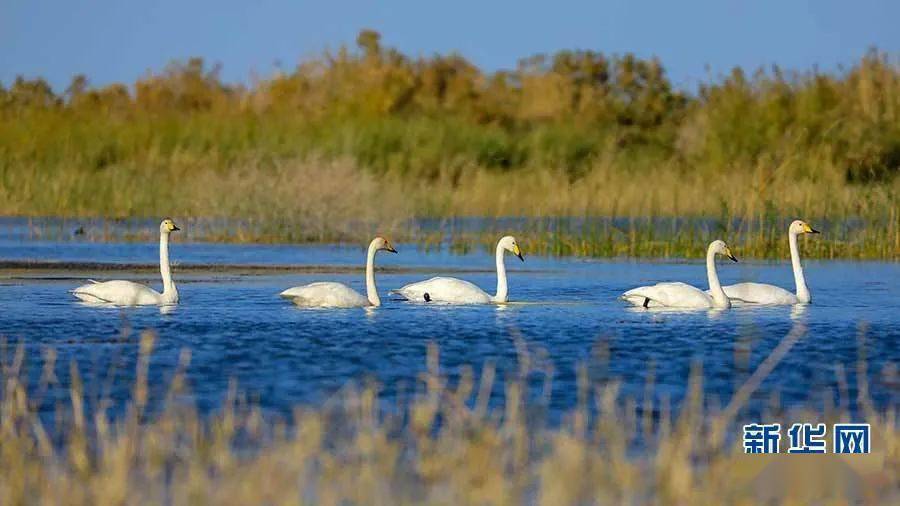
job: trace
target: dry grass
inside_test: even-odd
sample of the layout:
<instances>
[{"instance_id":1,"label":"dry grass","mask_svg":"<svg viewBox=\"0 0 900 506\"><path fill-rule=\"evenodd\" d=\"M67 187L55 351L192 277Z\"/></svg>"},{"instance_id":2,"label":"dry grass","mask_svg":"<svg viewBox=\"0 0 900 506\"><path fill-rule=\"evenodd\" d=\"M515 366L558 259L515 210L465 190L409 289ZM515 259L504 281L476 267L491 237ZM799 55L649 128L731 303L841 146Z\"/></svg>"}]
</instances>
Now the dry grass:
<instances>
[{"instance_id":1,"label":"dry grass","mask_svg":"<svg viewBox=\"0 0 900 506\"><path fill-rule=\"evenodd\" d=\"M837 179L793 184L790 177L775 171L738 171L730 175L681 174L670 166L647 171L635 178L603 162L582 179L573 182L562 172L533 169L504 173L473 168L463 174L465 184L457 185L447 178L417 182L358 169L351 160L318 160L269 163L258 161L227 171L204 168L88 174L76 170L43 175L9 172L6 181L16 192L4 195L3 214L80 217L99 216L171 216L197 226L185 232L192 240L242 242L367 242L374 233L388 234L397 241L418 242L429 247L448 243L467 250L480 243L490 248L498 235L514 232L532 253L555 255L658 257L699 257L710 240L723 237L745 257L787 258L786 223L800 216L826 232L803 247L806 258L852 258L897 260L900 253L900 178L890 185L847 185ZM447 226L423 230L413 224L416 217L467 217L486 217L481 232L460 232ZM492 219L510 216L524 218L521 229L511 230L492 223ZM557 226L559 216L588 220L589 227ZM94 240L114 240L102 230L87 230ZM135 231L141 237L152 237L154 230ZM52 235L52 231L40 230L39 219L35 235ZM204 226L204 218L213 218L218 226ZM603 220L619 220L614 227Z\"/></svg>"},{"instance_id":2,"label":"dry grass","mask_svg":"<svg viewBox=\"0 0 900 506\"><path fill-rule=\"evenodd\" d=\"M479 379L467 368L453 387L440 369L437 349L432 347L418 393L407 405L385 406L372 386L358 390L350 385L323 408L297 408L290 424L280 422L230 396L219 412L204 418L184 401L188 352L184 353L162 413L147 415L147 370L155 336L146 332L141 340L134 393L124 416L111 422L104 409L88 410L77 374L73 375L70 403L57 409L57 441L37 418L27 387L20 381L22 350L5 366L0 433L0 503L5 504L405 504L661 504L844 503L895 504L900 492L900 439L895 408L879 414L861 401L864 420L872 424L873 454L866 456L747 456L731 438L739 429L732 420L756 385L805 331L795 328L725 409L712 408L702 399L701 374L691 376L688 398L676 416L668 406L622 400L616 381L592 386L582 370L577 404L559 426L547 425L537 415L546 399L530 396L522 378L531 373L528 356L520 356L520 377L507 380L504 403L498 405L488 402L495 370L486 366ZM848 418L847 412L830 408L802 413L798 419L830 423ZM45 368L41 386L53 382Z\"/></svg>"},{"instance_id":3,"label":"dry grass","mask_svg":"<svg viewBox=\"0 0 900 506\"><path fill-rule=\"evenodd\" d=\"M228 172L198 167L193 170L124 171L96 174L68 171L50 174L9 173L9 181L16 191L5 195L4 214L19 215L85 217L90 216L125 217L134 215L225 218L236 224L231 229L209 230L203 238L209 240L224 238L233 241L326 242L366 236L375 223L387 230L395 230L411 216L412 209L403 198L402 189L361 171L347 161L309 161L265 164L258 161Z\"/></svg>"},{"instance_id":4,"label":"dry grass","mask_svg":"<svg viewBox=\"0 0 900 506\"><path fill-rule=\"evenodd\" d=\"M0 213L5 215L129 217L167 214L202 217L248 218L263 221L330 221L326 228L337 228L351 220L378 221L411 217L506 216L544 217L581 216L626 217L712 217L801 216L839 221L851 218L887 217L898 210L899 179L880 185L848 185L839 177L822 177L814 181L800 180L776 167L751 167L724 174L691 173L666 165L633 172L622 170L617 161L599 160L585 177L571 181L564 172L545 169L498 172L472 167L462 173L430 180L410 180L389 175L376 175L361 169L350 159L332 160L317 158L274 161L252 160L227 170L216 170L199 161L184 167L129 168L92 174L75 169L44 172L35 167L27 171L8 171L1 187Z\"/></svg>"},{"instance_id":5,"label":"dry grass","mask_svg":"<svg viewBox=\"0 0 900 506\"><path fill-rule=\"evenodd\" d=\"M898 209L897 196L900 191L900 179L889 185L861 186L846 185L841 179L823 178L817 181L802 181L773 169L759 167L717 175L683 172L674 167L663 166L634 172L623 172L610 163L598 163L588 175L576 181L569 181L564 174L546 170L535 170L512 174L473 171L462 188L453 190L441 185L430 187L430 198L446 206L439 215L460 216L520 216L543 217L572 216L643 217L718 217L751 218L763 215L800 216L838 221L855 217L881 217ZM428 210L424 204L418 210Z\"/></svg>"}]
</instances>

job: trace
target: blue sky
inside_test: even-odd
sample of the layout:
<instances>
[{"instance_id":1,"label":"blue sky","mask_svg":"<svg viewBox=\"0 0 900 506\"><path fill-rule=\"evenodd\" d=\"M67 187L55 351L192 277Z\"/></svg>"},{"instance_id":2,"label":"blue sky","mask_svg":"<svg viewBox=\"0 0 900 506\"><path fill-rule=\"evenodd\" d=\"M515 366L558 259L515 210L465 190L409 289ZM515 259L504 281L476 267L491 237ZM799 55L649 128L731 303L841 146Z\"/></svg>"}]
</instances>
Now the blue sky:
<instances>
[{"instance_id":1,"label":"blue sky","mask_svg":"<svg viewBox=\"0 0 900 506\"><path fill-rule=\"evenodd\" d=\"M225 80L248 82L253 75L269 76L278 64L289 70L298 60L353 42L360 27L381 31L384 43L416 56L458 51L485 69L512 68L519 58L540 52L577 48L660 57L675 83L690 89L700 81L723 74L736 65L751 69L775 63L790 69L807 70L814 66L827 71L851 64L873 45L896 56L900 51L900 0L757 0L753 1L709 0L515 1L339 0L325 1L219 1L0 0L0 82L9 84L16 75L44 76L58 89L64 89L73 74L85 73L93 84L131 82L147 72L160 70L170 60L198 56L222 64Z\"/></svg>"}]
</instances>

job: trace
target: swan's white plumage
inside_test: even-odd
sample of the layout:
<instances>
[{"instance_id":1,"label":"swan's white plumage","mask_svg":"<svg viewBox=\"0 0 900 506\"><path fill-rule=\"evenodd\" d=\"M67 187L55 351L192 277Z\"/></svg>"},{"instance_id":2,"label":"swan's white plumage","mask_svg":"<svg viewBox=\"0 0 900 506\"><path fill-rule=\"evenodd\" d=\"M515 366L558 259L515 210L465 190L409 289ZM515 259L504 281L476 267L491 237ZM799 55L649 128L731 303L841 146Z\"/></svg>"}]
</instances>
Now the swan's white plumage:
<instances>
[{"instance_id":1,"label":"swan's white plumage","mask_svg":"<svg viewBox=\"0 0 900 506\"><path fill-rule=\"evenodd\" d=\"M75 296L84 302L127 306L163 304L162 294L144 285L126 280L114 280L110 281L87 284L77 288L72 291Z\"/></svg>"},{"instance_id":2,"label":"swan's white plumage","mask_svg":"<svg viewBox=\"0 0 900 506\"><path fill-rule=\"evenodd\" d=\"M794 293L779 287L767 284L748 282L725 286L724 285L723 290L730 299L737 301L749 303L781 305L798 304L798 298Z\"/></svg>"},{"instance_id":3,"label":"swan's white plumage","mask_svg":"<svg viewBox=\"0 0 900 506\"><path fill-rule=\"evenodd\" d=\"M714 306L713 298L707 293L693 286L680 282L663 282L655 285L639 287L625 292L621 297L635 305L650 307L709 308Z\"/></svg>"},{"instance_id":4,"label":"swan's white plumage","mask_svg":"<svg viewBox=\"0 0 900 506\"><path fill-rule=\"evenodd\" d=\"M804 234L816 234L820 233L802 220L794 220L789 227L789 243L793 273L795 281L796 294L780 287L768 284L747 282L724 286L723 290L730 299L747 303L770 305L790 305L800 303L811 303L811 298L800 260L799 249L797 241L798 236Z\"/></svg>"},{"instance_id":5,"label":"swan's white plumage","mask_svg":"<svg viewBox=\"0 0 900 506\"><path fill-rule=\"evenodd\" d=\"M382 250L397 253L388 240L381 237L377 237L371 241L367 251L366 272L366 297L344 284L335 282L317 282L287 289L281 292L280 296L290 299L297 305L302 307L343 308L373 306L380 306L381 302L377 290L374 277L374 259L376 252Z\"/></svg>"},{"instance_id":6,"label":"swan's white plumage","mask_svg":"<svg viewBox=\"0 0 900 506\"><path fill-rule=\"evenodd\" d=\"M731 306L730 300L723 291L718 278L715 263L715 255L720 254L727 256L736 262L737 261L726 244L720 240L715 240L708 246L706 261L707 273L710 290L706 292L695 287L681 282L665 282L650 286L638 287L627 291L622 295L623 299L637 306L652 307L693 308L727 308Z\"/></svg>"},{"instance_id":7,"label":"swan's white plumage","mask_svg":"<svg viewBox=\"0 0 900 506\"><path fill-rule=\"evenodd\" d=\"M281 297L290 298L296 305L307 307L359 307L371 305L369 300L361 294L344 284L335 282L316 282L307 285L290 288L280 293Z\"/></svg>"},{"instance_id":8,"label":"swan's white plumage","mask_svg":"<svg viewBox=\"0 0 900 506\"><path fill-rule=\"evenodd\" d=\"M155 305L174 304L178 302L179 296L173 280L172 280L168 254L168 237L171 232L181 230L169 219L164 219L160 225L160 270L164 289L162 293L144 285L130 281L118 280L99 282L92 280L88 283L72 290L72 294L82 301L93 304L107 304L119 306Z\"/></svg>"},{"instance_id":9,"label":"swan's white plumage","mask_svg":"<svg viewBox=\"0 0 900 506\"><path fill-rule=\"evenodd\" d=\"M407 285L393 292L411 301L427 302L431 301L462 304L467 303L489 303L493 300L491 295L472 283L461 279L449 277L435 277L428 280ZM424 297L428 293L428 300Z\"/></svg>"},{"instance_id":10,"label":"swan's white plumage","mask_svg":"<svg viewBox=\"0 0 900 506\"><path fill-rule=\"evenodd\" d=\"M504 236L498 242L495 252L495 258L497 274L497 290L496 295L492 296L477 286L470 282L456 278L446 277L435 277L421 282L413 283L391 291L411 301L424 302L439 302L455 304L467 304L504 303L508 301L508 285L504 257L504 251L510 251L524 262L524 258L515 238L511 236ZM424 294L428 294L427 300Z\"/></svg>"}]
</instances>

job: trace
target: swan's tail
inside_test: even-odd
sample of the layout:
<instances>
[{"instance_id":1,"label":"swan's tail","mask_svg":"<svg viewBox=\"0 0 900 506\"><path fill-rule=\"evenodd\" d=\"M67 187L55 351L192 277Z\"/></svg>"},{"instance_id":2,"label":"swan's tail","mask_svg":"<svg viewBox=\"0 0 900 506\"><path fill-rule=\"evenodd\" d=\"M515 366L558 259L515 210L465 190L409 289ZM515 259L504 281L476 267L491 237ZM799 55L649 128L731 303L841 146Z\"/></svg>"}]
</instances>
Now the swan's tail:
<instances>
[{"instance_id":1,"label":"swan's tail","mask_svg":"<svg viewBox=\"0 0 900 506\"><path fill-rule=\"evenodd\" d=\"M409 296L400 289L392 289L388 291L389 296L390 295L395 295L400 297L404 300L410 300Z\"/></svg>"},{"instance_id":2,"label":"swan's tail","mask_svg":"<svg viewBox=\"0 0 900 506\"><path fill-rule=\"evenodd\" d=\"M89 303L106 303L110 302L99 297L84 290L87 285L85 285L74 289L70 291L74 296L84 302Z\"/></svg>"},{"instance_id":3,"label":"swan's tail","mask_svg":"<svg viewBox=\"0 0 900 506\"><path fill-rule=\"evenodd\" d=\"M81 291L86 288L90 285L82 285L73 289L69 290L69 293L78 296L85 293ZM99 284L100 282L93 279L86 279L91 284ZM84 294L92 297L94 296L91 294Z\"/></svg>"},{"instance_id":4,"label":"swan's tail","mask_svg":"<svg viewBox=\"0 0 900 506\"><path fill-rule=\"evenodd\" d=\"M646 308L652 306L650 305L655 305L651 299L640 292L640 288L630 290L622 294L619 298L632 304L636 306L642 306Z\"/></svg>"},{"instance_id":5,"label":"swan's tail","mask_svg":"<svg viewBox=\"0 0 900 506\"><path fill-rule=\"evenodd\" d=\"M69 289L69 293L75 294L80 290L84 288L89 285L83 285L70 290ZM99 284L100 282L93 279L87 279L88 282L92 284Z\"/></svg>"},{"instance_id":6,"label":"swan's tail","mask_svg":"<svg viewBox=\"0 0 900 506\"><path fill-rule=\"evenodd\" d=\"M283 291L279 293L279 296L286 299L294 299L304 295L303 287L293 287Z\"/></svg>"}]
</instances>

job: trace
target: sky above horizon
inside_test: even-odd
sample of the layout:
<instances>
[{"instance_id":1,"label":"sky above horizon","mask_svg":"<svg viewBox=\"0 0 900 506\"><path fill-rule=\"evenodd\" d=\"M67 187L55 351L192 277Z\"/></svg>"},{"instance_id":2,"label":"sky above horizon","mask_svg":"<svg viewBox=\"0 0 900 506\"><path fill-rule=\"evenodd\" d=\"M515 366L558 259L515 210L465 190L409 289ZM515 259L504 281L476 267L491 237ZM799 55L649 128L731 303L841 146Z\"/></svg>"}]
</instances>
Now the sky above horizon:
<instances>
[{"instance_id":1,"label":"sky above horizon","mask_svg":"<svg viewBox=\"0 0 900 506\"><path fill-rule=\"evenodd\" d=\"M384 45L394 47L413 57L457 51L487 71L514 68L519 58L566 49L594 49L610 54L634 53L642 57L658 56L675 84L686 89L726 73L735 65L751 70L775 64L787 69L831 71L854 64L869 48L876 47L896 58L900 51L900 2L885 0L819 0L695 1L639 0L527 2L459 0L455 2L337 0L326 2L260 0L256 2L221 0L123 2L112 0L75 2L60 0L0 0L0 82L8 86L17 75L45 78L60 92L77 73L87 74L90 84L131 83L143 75L163 69L168 62L197 56L222 65L223 80L248 83L255 76L267 77L279 68L290 70L300 61L346 45L352 45L360 28L379 30Z\"/></svg>"}]
</instances>

